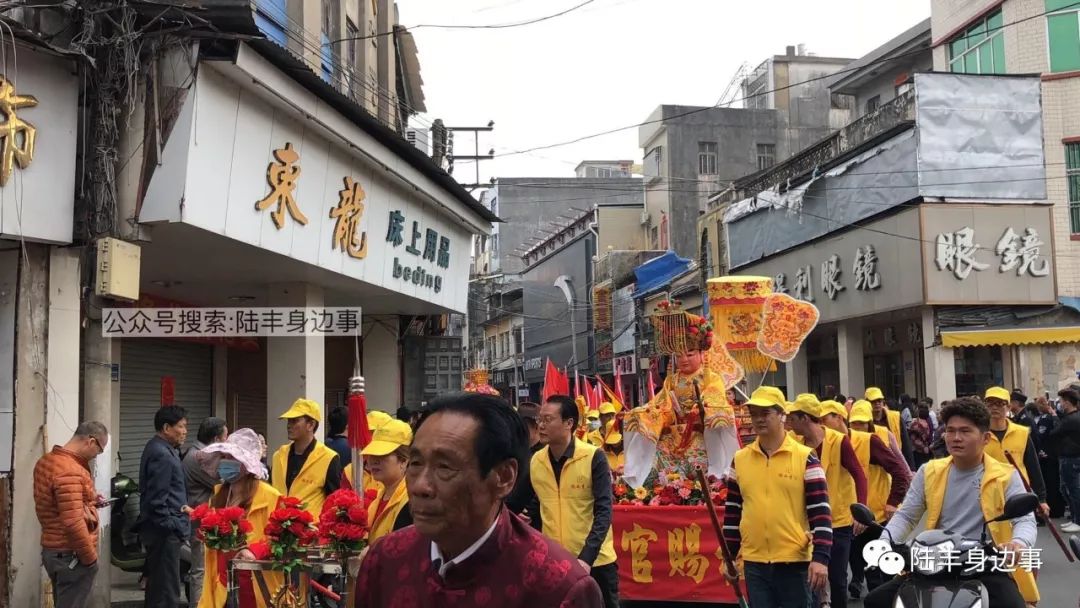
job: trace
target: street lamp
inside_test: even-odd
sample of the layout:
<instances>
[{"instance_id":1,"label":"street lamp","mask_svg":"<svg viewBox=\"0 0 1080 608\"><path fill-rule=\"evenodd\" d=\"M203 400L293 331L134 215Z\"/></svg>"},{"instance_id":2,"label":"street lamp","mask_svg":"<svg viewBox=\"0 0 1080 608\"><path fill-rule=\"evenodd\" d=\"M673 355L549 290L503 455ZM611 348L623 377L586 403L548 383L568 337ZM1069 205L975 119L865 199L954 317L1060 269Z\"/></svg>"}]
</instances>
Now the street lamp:
<instances>
[{"instance_id":1,"label":"street lamp","mask_svg":"<svg viewBox=\"0 0 1080 608\"><path fill-rule=\"evenodd\" d=\"M575 372L577 371L578 361L576 343L575 313L574 306L574 297L571 278L566 275L560 275L554 282L554 286L561 290L567 301L570 317L571 340L572 352L572 359Z\"/></svg>"}]
</instances>

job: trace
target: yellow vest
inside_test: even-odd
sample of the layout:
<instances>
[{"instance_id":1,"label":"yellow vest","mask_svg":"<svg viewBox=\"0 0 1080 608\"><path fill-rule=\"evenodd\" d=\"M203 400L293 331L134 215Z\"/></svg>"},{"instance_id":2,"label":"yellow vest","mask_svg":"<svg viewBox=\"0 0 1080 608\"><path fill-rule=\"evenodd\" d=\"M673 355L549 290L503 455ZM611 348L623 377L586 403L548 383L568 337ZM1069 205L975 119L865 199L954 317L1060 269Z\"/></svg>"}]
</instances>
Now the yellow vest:
<instances>
[{"instance_id":1,"label":"yellow vest","mask_svg":"<svg viewBox=\"0 0 1080 608\"><path fill-rule=\"evenodd\" d=\"M605 450L605 454L610 468L613 471L617 471L623 469L625 465L625 452L621 452L617 454Z\"/></svg>"},{"instance_id":2,"label":"yellow vest","mask_svg":"<svg viewBox=\"0 0 1080 608\"><path fill-rule=\"evenodd\" d=\"M742 540L741 553L745 561L764 563L810 562L812 551L806 510L804 477L806 470L806 461L812 450L788 436L771 457L766 457L759 445L760 439L736 452L734 459L734 472L743 500L740 530Z\"/></svg>"},{"instance_id":3,"label":"yellow vest","mask_svg":"<svg viewBox=\"0 0 1080 608\"><path fill-rule=\"evenodd\" d=\"M1003 440L999 440L992 431L989 440L985 448L985 453L1003 463L1009 464L1006 454L1010 454L1024 479L1030 483L1030 479L1024 463L1024 456L1029 442L1030 428L1007 420L1007 428Z\"/></svg>"},{"instance_id":4,"label":"yellow vest","mask_svg":"<svg viewBox=\"0 0 1080 608\"><path fill-rule=\"evenodd\" d=\"M386 506L376 519L376 514L380 503L384 497L385 488L380 486L377 496L368 506L368 520L371 524L368 542L370 543L393 531L394 524L401 511L408 503L408 497L406 484L404 478L396 487Z\"/></svg>"},{"instance_id":5,"label":"yellow vest","mask_svg":"<svg viewBox=\"0 0 1080 608\"><path fill-rule=\"evenodd\" d=\"M369 490L374 490L377 492L381 492L383 487L381 483L374 479L367 470L363 470L363 490L365 493ZM344 469L344 475L346 479L346 482L351 489L353 485L353 466L350 462Z\"/></svg>"},{"instance_id":6,"label":"yellow vest","mask_svg":"<svg viewBox=\"0 0 1080 608\"><path fill-rule=\"evenodd\" d=\"M603 446L604 442L604 438L600 431L589 431L586 436L586 440L592 445L599 448Z\"/></svg>"},{"instance_id":7,"label":"yellow vest","mask_svg":"<svg viewBox=\"0 0 1080 608\"><path fill-rule=\"evenodd\" d=\"M291 443L283 446L275 452L271 477L273 486L284 496L299 498L305 505L305 509L318 520L326 497L324 490L328 468L332 458L338 454L317 440L315 445L290 487L286 488L285 480L287 472L287 462L288 454L292 447Z\"/></svg>"},{"instance_id":8,"label":"yellow vest","mask_svg":"<svg viewBox=\"0 0 1080 608\"><path fill-rule=\"evenodd\" d=\"M896 438L897 446L902 450L904 446L902 442L901 426L902 422L901 414L888 408L886 411L888 428ZM886 445L889 445L887 438L886 441Z\"/></svg>"},{"instance_id":9,"label":"yellow vest","mask_svg":"<svg viewBox=\"0 0 1080 608\"><path fill-rule=\"evenodd\" d=\"M822 427L825 433L821 448L820 462L825 472L828 486L830 507L834 529L850 526L854 523L849 507L857 502L857 494L854 480L850 473L843 467L842 462L841 449L844 435L830 428Z\"/></svg>"},{"instance_id":10,"label":"yellow vest","mask_svg":"<svg viewBox=\"0 0 1080 608\"><path fill-rule=\"evenodd\" d=\"M856 440L855 437L856 433L866 437L858 440L865 443L866 465L868 480L867 505L873 512L877 522L882 523L886 521L885 509L892 485L891 475L881 466L869 464L870 458L870 434L852 431L853 444ZM890 431L879 425L874 425L874 434L881 440L887 448L891 450ZM856 449L857 455L860 449Z\"/></svg>"},{"instance_id":11,"label":"yellow vest","mask_svg":"<svg viewBox=\"0 0 1080 608\"><path fill-rule=\"evenodd\" d=\"M1006 493L1014 468L1010 465L1000 462L984 453L984 472L982 478L980 492L980 505L984 518L988 521L1001 515L1004 511ZM948 471L952 463L952 456L940 459L930 460L924 467L925 496L927 516L927 529L937 529L947 487ZM1032 571L1017 569L1011 572L1026 602L1033 603L1039 601L1039 594ZM1012 540L1012 526L1010 521L991 523L989 529L994 542L1000 545Z\"/></svg>"},{"instance_id":12,"label":"yellow vest","mask_svg":"<svg viewBox=\"0 0 1080 608\"><path fill-rule=\"evenodd\" d=\"M275 509L280 493L268 484L260 482L254 495L246 516L252 525L252 532L248 534L247 541L249 545L265 539L265 528L271 512ZM204 547L205 573L203 591L198 603L198 608L221 608L225 606L228 591L226 585L221 583L218 574L218 551ZM263 574L271 594L275 593L285 581L281 572L264 572ZM255 595L258 608L267 608L260 593L256 588ZM223 487L219 484L215 489L215 494Z\"/></svg>"},{"instance_id":13,"label":"yellow vest","mask_svg":"<svg viewBox=\"0 0 1080 608\"><path fill-rule=\"evenodd\" d=\"M549 454L551 448L545 447L534 454L531 460L530 469L531 482L540 504L543 534L555 540L574 555L579 555L593 524L592 461L597 448L586 442L575 440L573 455L564 463L558 483L556 481ZM609 527L593 567L603 566L616 561L612 531Z\"/></svg>"}]
</instances>

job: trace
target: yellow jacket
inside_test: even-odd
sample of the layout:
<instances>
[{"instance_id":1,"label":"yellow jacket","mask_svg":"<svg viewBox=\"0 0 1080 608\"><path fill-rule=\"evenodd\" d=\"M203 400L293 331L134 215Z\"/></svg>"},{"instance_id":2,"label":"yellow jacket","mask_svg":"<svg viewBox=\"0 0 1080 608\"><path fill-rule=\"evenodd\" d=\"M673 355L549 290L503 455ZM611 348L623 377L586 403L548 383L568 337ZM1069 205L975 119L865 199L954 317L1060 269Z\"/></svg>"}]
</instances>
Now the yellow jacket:
<instances>
[{"instance_id":1,"label":"yellow jacket","mask_svg":"<svg viewBox=\"0 0 1080 608\"><path fill-rule=\"evenodd\" d=\"M384 497L385 488L380 485L377 496L368 506L368 520L371 524L369 536L369 544L394 530L394 524L399 514L408 505L408 497L406 484L404 478L396 487L386 506L376 519L376 515L380 503Z\"/></svg>"},{"instance_id":2,"label":"yellow jacket","mask_svg":"<svg viewBox=\"0 0 1080 608\"><path fill-rule=\"evenodd\" d=\"M280 493L267 483L260 482L247 513L247 518L252 525L252 532L248 534L247 541L249 545L265 539L265 528L271 512L275 509ZM222 584L218 575L218 564L219 552L208 548L204 548L205 570L203 591L198 604L198 608L224 608L228 591L226 585ZM282 573L263 572L269 590L273 593L285 582ZM255 595L258 608L267 608L257 589ZM215 488L215 494L224 487L220 485Z\"/></svg>"},{"instance_id":3,"label":"yellow jacket","mask_svg":"<svg viewBox=\"0 0 1080 608\"><path fill-rule=\"evenodd\" d=\"M338 454L320 442L316 441L301 470L293 481L291 487L287 488L285 482L287 471L288 452L293 448L291 443L284 445L274 453L271 477L273 487L284 496L299 498L305 505L305 509L318 520L326 497L324 489L326 482L327 471L332 459Z\"/></svg>"},{"instance_id":4,"label":"yellow jacket","mask_svg":"<svg viewBox=\"0 0 1080 608\"><path fill-rule=\"evenodd\" d=\"M735 453L733 472L743 499L742 514L739 528L742 540L741 553L745 561L767 563L808 562L811 558L812 548L806 511L804 476L806 472L806 462L812 450L787 436L778 450L767 458L757 441Z\"/></svg>"},{"instance_id":5,"label":"yellow jacket","mask_svg":"<svg viewBox=\"0 0 1080 608\"><path fill-rule=\"evenodd\" d=\"M892 483L891 475L882 467L870 464L870 433L851 431L852 443L867 475L868 483L867 494L868 506L873 512L877 522L882 523L886 521L886 514L885 509L891 489ZM889 448L890 444L890 431L883 426L874 425L874 434Z\"/></svg>"},{"instance_id":6,"label":"yellow jacket","mask_svg":"<svg viewBox=\"0 0 1080 608\"><path fill-rule=\"evenodd\" d=\"M894 411L890 409L886 409L887 419L887 425L890 432L895 436L898 448L903 449L902 435L901 430L902 420L900 412ZM887 438L886 441L886 445L889 445Z\"/></svg>"},{"instance_id":7,"label":"yellow jacket","mask_svg":"<svg viewBox=\"0 0 1080 608\"><path fill-rule=\"evenodd\" d=\"M820 460L822 467L825 471L829 492L829 498L833 529L841 528L853 525L853 519L850 512L850 506L858 501L854 479L842 465L841 458L841 449L845 435L830 428L824 427L825 435L822 443Z\"/></svg>"},{"instance_id":8,"label":"yellow jacket","mask_svg":"<svg viewBox=\"0 0 1080 608\"><path fill-rule=\"evenodd\" d=\"M999 440L992 431L989 440L985 448L985 453L1003 463L1010 464L1005 454L1010 454L1013 458L1017 467L1024 479L1030 483L1030 479L1024 461L1025 452L1029 443L1030 428L1007 420L1007 428L1003 439Z\"/></svg>"},{"instance_id":9,"label":"yellow jacket","mask_svg":"<svg viewBox=\"0 0 1080 608\"><path fill-rule=\"evenodd\" d=\"M369 490L374 490L377 492L382 492L382 484L373 478L367 470L363 470L363 490L365 493ZM353 482L353 466L351 462L345 467L343 472L346 479L346 483L352 488Z\"/></svg>"},{"instance_id":10,"label":"yellow jacket","mask_svg":"<svg viewBox=\"0 0 1080 608\"><path fill-rule=\"evenodd\" d=\"M609 451L605 450L605 455L607 458L610 470L617 472L622 470L625 465L625 452L620 452L616 454Z\"/></svg>"},{"instance_id":11,"label":"yellow jacket","mask_svg":"<svg viewBox=\"0 0 1080 608\"><path fill-rule=\"evenodd\" d=\"M1006 492L1014 469L1010 464L1002 463L984 452L984 469L980 490L980 505L985 521L993 520L1004 512ZM926 529L936 529L940 520L947 485L948 471L952 463L952 456L941 459L934 459L924 465L924 477L927 520ZM1039 593L1032 572L1018 568L1011 573L1027 603L1036 603L1039 599ZM1010 521L993 523L989 525L991 536L996 544L1002 544L1012 540L1012 526Z\"/></svg>"},{"instance_id":12,"label":"yellow jacket","mask_svg":"<svg viewBox=\"0 0 1080 608\"><path fill-rule=\"evenodd\" d=\"M551 449L546 446L533 455L530 466L531 482L540 504L543 534L557 541L567 550L576 556L581 553L593 524L592 461L597 448L591 444L574 439L573 455L564 462L558 483L556 481L549 454ZM603 566L616 561L612 531L609 525L593 567Z\"/></svg>"}]
</instances>

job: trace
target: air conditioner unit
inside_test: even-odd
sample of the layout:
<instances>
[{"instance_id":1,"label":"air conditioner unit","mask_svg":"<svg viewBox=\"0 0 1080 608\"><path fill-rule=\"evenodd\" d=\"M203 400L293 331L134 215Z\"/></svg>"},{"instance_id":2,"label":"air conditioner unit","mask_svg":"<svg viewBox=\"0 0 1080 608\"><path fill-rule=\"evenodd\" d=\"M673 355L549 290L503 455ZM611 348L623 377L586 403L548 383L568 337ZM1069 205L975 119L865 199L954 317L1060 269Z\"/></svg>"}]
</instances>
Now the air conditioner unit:
<instances>
[{"instance_id":1,"label":"air conditioner unit","mask_svg":"<svg viewBox=\"0 0 1080 608\"><path fill-rule=\"evenodd\" d=\"M640 220L640 225L647 225L650 221L651 217L647 210L643 210L641 213Z\"/></svg>"}]
</instances>

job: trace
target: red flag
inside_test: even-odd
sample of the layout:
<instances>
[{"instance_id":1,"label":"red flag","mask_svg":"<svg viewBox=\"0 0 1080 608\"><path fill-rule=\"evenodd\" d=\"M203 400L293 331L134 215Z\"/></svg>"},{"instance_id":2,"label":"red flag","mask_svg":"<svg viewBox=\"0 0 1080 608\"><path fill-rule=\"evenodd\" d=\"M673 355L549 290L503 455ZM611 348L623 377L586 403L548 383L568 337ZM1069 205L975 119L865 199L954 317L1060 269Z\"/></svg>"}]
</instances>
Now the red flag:
<instances>
[{"instance_id":1,"label":"red flag","mask_svg":"<svg viewBox=\"0 0 1080 608\"><path fill-rule=\"evenodd\" d=\"M545 376L544 385L542 391L542 402L546 402L550 396L558 394L559 372L549 359L547 359L545 370Z\"/></svg>"},{"instance_id":2,"label":"red flag","mask_svg":"<svg viewBox=\"0 0 1080 608\"><path fill-rule=\"evenodd\" d=\"M587 376L583 376L584 389L587 406L587 410L593 410L598 408L598 404L596 401L596 395L592 385Z\"/></svg>"},{"instance_id":3,"label":"red flag","mask_svg":"<svg viewBox=\"0 0 1080 608\"><path fill-rule=\"evenodd\" d=\"M371 439L371 433L366 416L366 400L363 394L354 393L349 395L347 400L348 412L348 442L350 447L362 449L370 443Z\"/></svg>"},{"instance_id":4,"label":"red flag","mask_svg":"<svg viewBox=\"0 0 1080 608\"><path fill-rule=\"evenodd\" d=\"M619 401L624 407L629 405L626 401L622 385L621 374L616 373L614 380L615 385L614 390L615 394Z\"/></svg>"}]
</instances>

